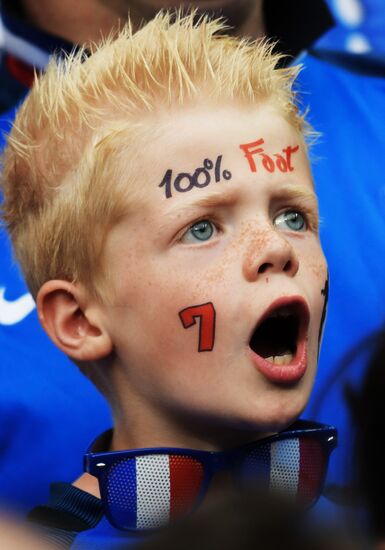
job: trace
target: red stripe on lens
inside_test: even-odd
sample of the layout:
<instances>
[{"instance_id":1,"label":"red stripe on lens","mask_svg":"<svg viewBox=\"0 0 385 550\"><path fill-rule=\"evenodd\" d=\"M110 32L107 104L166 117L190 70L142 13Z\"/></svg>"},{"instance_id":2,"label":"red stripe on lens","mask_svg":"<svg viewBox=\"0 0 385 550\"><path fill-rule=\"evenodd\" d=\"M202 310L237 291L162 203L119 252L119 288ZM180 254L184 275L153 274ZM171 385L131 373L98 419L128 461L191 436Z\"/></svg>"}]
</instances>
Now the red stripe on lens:
<instances>
[{"instance_id":1,"label":"red stripe on lens","mask_svg":"<svg viewBox=\"0 0 385 550\"><path fill-rule=\"evenodd\" d=\"M169 459L170 479L170 519L174 519L179 516L187 513L191 511L198 498L203 482L203 467L202 463L195 459L187 456L170 455Z\"/></svg>"},{"instance_id":2,"label":"red stripe on lens","mask_svg":"<svg viewBox=\"0 0 385 550\"><path fill-rule=\"evenodd\" d=\"M310 505L319 495L324 475L326 464L326 454L321 442L311 438L303 437L300 441L300 464L298 488L298 497L303 502Z\"/></svg>"}]
</instances>

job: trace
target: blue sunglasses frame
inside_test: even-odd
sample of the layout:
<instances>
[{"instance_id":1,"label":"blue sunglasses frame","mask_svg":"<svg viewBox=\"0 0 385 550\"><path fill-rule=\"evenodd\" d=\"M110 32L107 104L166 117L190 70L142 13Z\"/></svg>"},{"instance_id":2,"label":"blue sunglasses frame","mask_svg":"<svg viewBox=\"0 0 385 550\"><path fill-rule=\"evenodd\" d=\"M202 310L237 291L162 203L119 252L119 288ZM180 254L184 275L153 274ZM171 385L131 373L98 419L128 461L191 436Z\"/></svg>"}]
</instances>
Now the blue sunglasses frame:
<instances>
[{"instance_id":1,"label":"blue sunglasses frame","mask_svg":"<svg viewBox=\"0 0 385 550\"><path fill-rule=\"evenodd\" d=\"M287 429L279 433L227 451L202 451L194 449L168 447L146 448L111 452L101 450L109 447L112 437L112 430L108 430L93 441L84 456L84 471L94 476L98 479L105 514L110 523L117 528L133 532L151 531L153 529L141 529L124 526L114 516L111 506L108 502L108 480L110 468L123 461L145 456L158 455L170 455L178 457L189 457L199 462L203 468L203 477L199 492L191 509L192 513L199 505L205 496L213 476L217 473L226 469L234 472L247 453L273 443L289 439L310 438L320 443L324 452L325 461L323 474L319 484L319 491L307 506L309 507L315 504L322 493L329 459L331 453L337 445L337 430L332 426L305 420L299 420Z\"/></svg>"}]
</instances>

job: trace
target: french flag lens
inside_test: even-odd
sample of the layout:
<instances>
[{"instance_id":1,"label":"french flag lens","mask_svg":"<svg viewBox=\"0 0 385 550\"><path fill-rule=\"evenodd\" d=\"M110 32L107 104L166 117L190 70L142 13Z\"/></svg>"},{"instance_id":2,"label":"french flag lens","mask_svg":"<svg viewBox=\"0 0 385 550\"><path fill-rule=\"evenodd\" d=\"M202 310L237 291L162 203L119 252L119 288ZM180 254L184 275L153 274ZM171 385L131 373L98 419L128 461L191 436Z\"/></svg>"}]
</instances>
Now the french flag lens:
<instances>
[{"instance_id":1,"label":"french flag lens","mask_svg":"<svg viewBox=\"0 0 385 550\"><path fill-rule=\"evenodd\" d=\"M284 439L262 444L252 449L246 454L241 466L240 473L242 483L254 482L269 491L278 491L309 506L315 502L321 492L328 459L328 455L321 441L308 437Z\"/></svg>"},{"instance_id":2,"label":"french flag lens","mask_svg":"<svg viewBox=\"0 0 385 550\"><path fill-rule=\"evenodd\" d=\"M203 484L203 466L200 461L190 457L181 455L174 455L152 454L125 459L112 465L101 484L105 494L103 498L107 505L107 512L110 520L117 528L131 530L142 530L155 529L166 525L178 517L186 514L193 509L200 495Z\"/></svg>"}]
</instances>

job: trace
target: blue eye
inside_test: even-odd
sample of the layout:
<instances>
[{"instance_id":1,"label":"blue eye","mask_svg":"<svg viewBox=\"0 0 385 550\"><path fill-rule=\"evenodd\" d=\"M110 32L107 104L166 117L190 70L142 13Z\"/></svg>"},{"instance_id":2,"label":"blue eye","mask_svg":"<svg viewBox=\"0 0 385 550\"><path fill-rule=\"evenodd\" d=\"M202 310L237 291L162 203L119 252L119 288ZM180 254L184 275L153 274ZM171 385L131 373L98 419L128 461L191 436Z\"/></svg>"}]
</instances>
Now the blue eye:
<instances>
[{"instance_id":1,"label":"blue eye","mask_svg":"<svg viewBox=\"0 0 385 550\"><path fill-rule=\"evenodd\" d=\"M210 239L213 235L215 231L215 226L211 221L207 220L202 220L195 223L186 231L182 237L181 242L193 243L199 241L206 241Z\"/></svg>"},{"instance_id":2,"label":"blue eye","mask_svg":"<svg viewBox=\"0 0 385 550\"><path fill-rule=\"evenodd\" d=\"M307 229L306 219L302 213L296 210L289 210L282 213L276 217L274 221L274 225L279 228L284 230L297 231L297 232L304 231Z\"/></svg>"}]
</instances>

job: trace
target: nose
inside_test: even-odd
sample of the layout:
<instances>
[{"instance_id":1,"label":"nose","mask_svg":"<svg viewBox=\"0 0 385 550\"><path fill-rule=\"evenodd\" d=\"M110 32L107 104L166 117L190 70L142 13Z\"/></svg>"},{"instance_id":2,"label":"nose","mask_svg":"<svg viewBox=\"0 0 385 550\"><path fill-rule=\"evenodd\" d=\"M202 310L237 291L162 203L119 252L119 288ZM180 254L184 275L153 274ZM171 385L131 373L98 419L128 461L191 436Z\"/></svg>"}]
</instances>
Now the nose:
<instances>
[{"instance_id":1,"label":"nose","mask_svg":"<svg viewBox=\"0 0 385 550\"><path fill-rule=\"evenodd\" d=\"M291 243L287 240L283 234L272 228L265 231L261 234L253 236L246 252L243 265L243 273L247 281L252 282L264 275L276 273L284 273L290 277L294 277L299 268L299 261L296 253Z\"/></svg>"}]
</instances>

